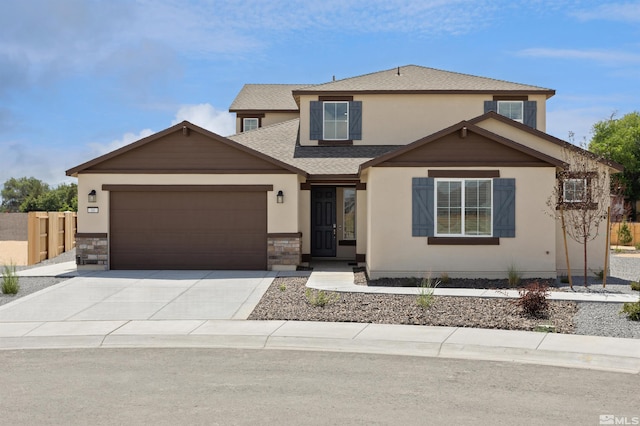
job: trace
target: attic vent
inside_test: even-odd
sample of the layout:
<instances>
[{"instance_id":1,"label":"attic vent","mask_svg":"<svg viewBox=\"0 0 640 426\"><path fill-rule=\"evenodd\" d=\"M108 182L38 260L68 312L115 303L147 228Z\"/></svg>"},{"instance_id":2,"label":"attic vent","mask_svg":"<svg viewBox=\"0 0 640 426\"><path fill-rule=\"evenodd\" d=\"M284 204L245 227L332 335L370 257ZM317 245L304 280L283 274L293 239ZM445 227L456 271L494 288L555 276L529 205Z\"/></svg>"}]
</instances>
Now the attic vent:
<instances>
[{"instance_id":1,"label":"attic vent","mask_svg":"<svg viewBox=\"0 0 640 426\"><path fill-rule=\"evenodd\" d=\"M336 78L334 74L332 80L333 81L335 82L336 80Z\"/></svg>"},{"instance_id":2,"label":"attic vent","mask_svg":"<svg viewBox=\"0 0 640 426\"><path fill-rule=\"evenodd\" d=\"M400 67L398 67L397 70L397 75L400 76L401 75L400 71Z\"/></svg>"}]
</instances>

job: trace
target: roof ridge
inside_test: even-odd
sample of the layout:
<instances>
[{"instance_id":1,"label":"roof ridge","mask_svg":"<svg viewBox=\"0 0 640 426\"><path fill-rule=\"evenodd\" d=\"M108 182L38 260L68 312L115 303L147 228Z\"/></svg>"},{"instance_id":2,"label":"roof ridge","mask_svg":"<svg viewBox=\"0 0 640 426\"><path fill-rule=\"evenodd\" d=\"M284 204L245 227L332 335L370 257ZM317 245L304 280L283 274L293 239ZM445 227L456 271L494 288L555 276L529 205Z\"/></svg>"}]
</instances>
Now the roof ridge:
<instances>
[{"instance_id":1,"label":"roof ridge","mask_svg":"<svg viewBox=\"0 0 640 426\"><path fill-rule=\"evenodd\" d=\"M355 76L348 77L336 80L323 83L320 83L308 86L306 87L314 87L318 86L327 85L334 83L345 81L349 80L368 76L372 75L377 74L388 72L398 68L398 67L394 67L394 68L378 71L371 72ZM412 66L410 65L406 65L405 67L408 66Z\"/></svg>"}]
</instances>

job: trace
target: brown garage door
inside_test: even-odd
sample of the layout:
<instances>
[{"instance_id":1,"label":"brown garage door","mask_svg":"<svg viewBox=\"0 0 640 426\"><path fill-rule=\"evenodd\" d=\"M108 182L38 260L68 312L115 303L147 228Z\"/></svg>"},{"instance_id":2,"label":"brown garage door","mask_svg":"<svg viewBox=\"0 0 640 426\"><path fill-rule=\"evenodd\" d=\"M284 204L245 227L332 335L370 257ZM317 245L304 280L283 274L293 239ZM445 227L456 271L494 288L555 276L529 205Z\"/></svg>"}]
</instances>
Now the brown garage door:
<instances>
[{"instance_id":1,"label":"brown garage door","mask_svg":"<svg viewBox=\"0 0 640 426\"><path fill-rule=\"evenodd\" d=\"M246 269L261 270L266 268L267 227L266 192L233 192L177 191L119 191L110 193L110 269Z\"/></svg>"}]
</instances>

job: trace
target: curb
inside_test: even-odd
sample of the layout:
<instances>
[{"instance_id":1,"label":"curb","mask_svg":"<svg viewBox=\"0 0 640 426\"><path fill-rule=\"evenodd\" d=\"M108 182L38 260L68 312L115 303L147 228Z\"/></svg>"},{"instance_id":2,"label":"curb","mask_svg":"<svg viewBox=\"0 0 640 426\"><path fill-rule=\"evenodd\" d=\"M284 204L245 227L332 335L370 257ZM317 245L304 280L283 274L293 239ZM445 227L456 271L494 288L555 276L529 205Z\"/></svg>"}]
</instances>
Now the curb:
<instances>
[{"instance_id":1,"label":"curb","mask_svg":"<svg viewBox=\"0 0 640 426\"><path fill-rule=\"evenodd\" d=\"M40 325L32 324L25 328L31 330L20 336L0 337L0 350L51 349L169 348L197 348L319 351L441 358L507 362L609 371L640 375L640 340L502 330L353 323L326 323L293 321L181 320L175 321L132 321L108 325L114 329L101 335L85 333L83 329L100 327L95 321L78 322L68 335L42 335L36 335Z\"/></svg>"}]
</instances>

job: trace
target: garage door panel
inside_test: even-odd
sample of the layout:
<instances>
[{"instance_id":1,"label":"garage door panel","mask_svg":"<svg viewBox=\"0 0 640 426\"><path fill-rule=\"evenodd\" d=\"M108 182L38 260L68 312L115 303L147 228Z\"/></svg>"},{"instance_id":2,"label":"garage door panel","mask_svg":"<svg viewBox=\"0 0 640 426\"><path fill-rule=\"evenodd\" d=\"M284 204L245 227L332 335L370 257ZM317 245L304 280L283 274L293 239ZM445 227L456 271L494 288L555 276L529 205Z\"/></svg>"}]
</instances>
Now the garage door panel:
<instances>
[{"instance_id":1,"label":"garage door panel","mask_svg":"<svg viewBox=\"0 0 640 426\"><path fill-rule=\"evenodd\" d=\"M174 192L111 192L110 260L112 269L266 269L267 224L266 213L266 192L231 193L227 192Z\"/></svg>"}]
</instances>

